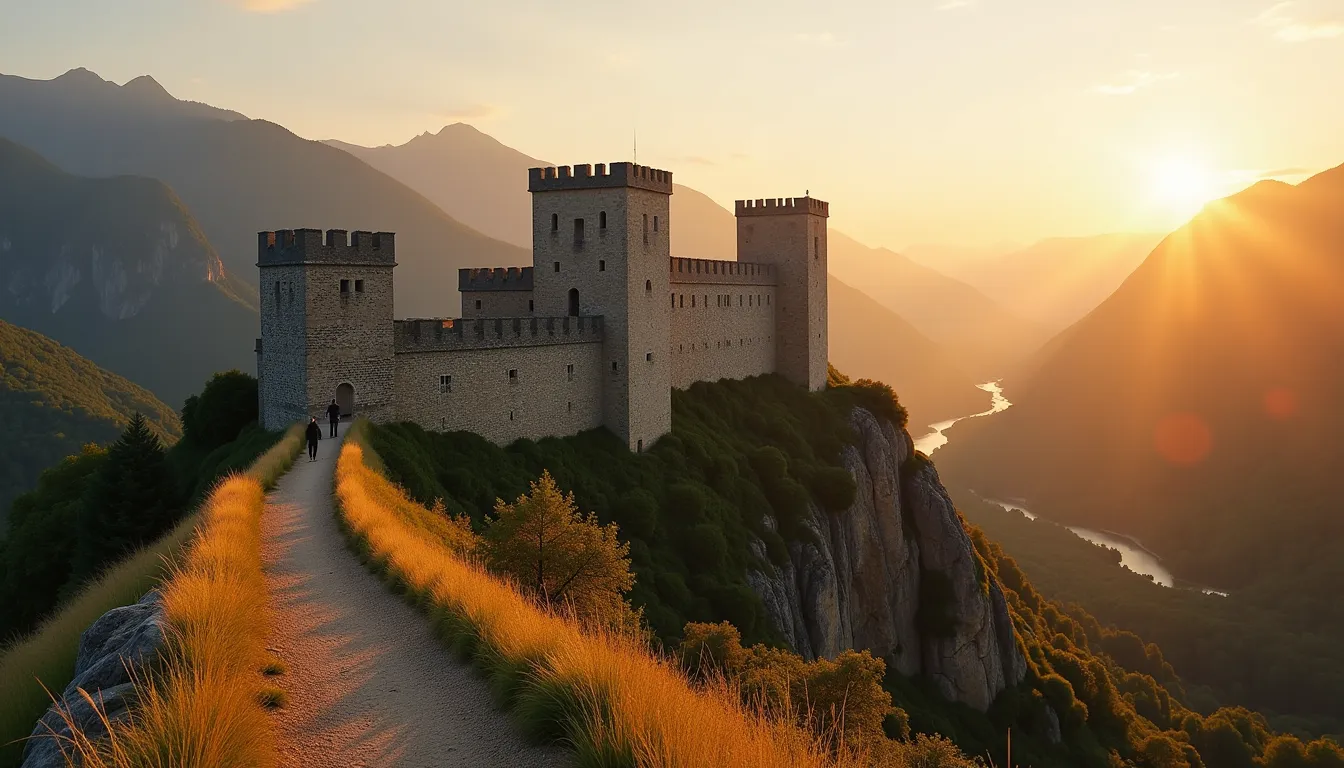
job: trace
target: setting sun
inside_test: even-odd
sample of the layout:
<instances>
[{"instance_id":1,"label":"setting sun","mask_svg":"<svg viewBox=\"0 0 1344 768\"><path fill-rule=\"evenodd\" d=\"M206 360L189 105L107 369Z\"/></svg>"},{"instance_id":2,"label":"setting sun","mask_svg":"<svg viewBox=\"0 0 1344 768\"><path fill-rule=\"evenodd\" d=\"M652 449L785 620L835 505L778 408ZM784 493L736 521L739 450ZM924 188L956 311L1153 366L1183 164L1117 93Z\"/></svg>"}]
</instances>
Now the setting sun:
<instances>
[{"instance_id":1,"label":"setting sun","mask_svg":"<svg viewBox=\"0 0 1344 768\"><path fill-rule=\"evenodd\" d=\"M1214 175L1206 164L1191 155L1172 154L1159 158L1150 164L1149 173L1150 195L1156 204L1182 215L1191 215L1199 211L1204 205L1218 196Z\"/></svg>"}]
</instances>

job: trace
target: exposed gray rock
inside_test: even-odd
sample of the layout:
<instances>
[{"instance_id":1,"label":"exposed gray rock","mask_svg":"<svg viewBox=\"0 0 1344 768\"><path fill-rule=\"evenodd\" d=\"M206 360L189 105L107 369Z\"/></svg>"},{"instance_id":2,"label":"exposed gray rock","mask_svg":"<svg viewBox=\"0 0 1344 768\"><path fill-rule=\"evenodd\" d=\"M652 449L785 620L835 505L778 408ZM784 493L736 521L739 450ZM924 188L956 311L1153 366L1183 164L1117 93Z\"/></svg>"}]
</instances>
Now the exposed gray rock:
<instances>
[{"instance_id":1,"label":"exposed gray rock","mask_svg":"<svg viewBox=\"0 0 1344 768\"><path fill-rule=\"evenodd\" d=\"M928 676L947 698L985 711L1000 691L1024 678L1026 670L1004 596L997 582L985 576L963 524L930 462L907 465L914 451L908 433L860 408L850 416L857 443L845 449L841 461L855 479L858 492L850 509L832 516L812 505L809 526L817 540L789 543L790 564L748 573L748 582L762 599L774 625L804 657L832 656L849 648L868 649L902 674ZM922 579L937 578L950 589L947 605L938 607L951 618L951 630L935 637L921 632L918 619ZM764 544L752 547L764 553Z\"/></svg>"},{"instance_id":2,"label":"exposed gray rock","mask_svg":"<svg viewBox=\"0 0 1344 768\"><path fill-rule=\"evenodd\" d=\"M59 705L65 716L53 705L38 722L25 746L23 768L65 768L66 762L61 750L73 733L67 719L86 735L95 739L107 734L101 715L79 691L85 691L107 719L114 723L126 717L134 694L132 674L141 672L156 659L164 644L165 618L159 594L152 590L134 605L116 608L104 614L86 629L81 638L75 666L75 677L62 693Z\"/></svg>"}]
</instances>

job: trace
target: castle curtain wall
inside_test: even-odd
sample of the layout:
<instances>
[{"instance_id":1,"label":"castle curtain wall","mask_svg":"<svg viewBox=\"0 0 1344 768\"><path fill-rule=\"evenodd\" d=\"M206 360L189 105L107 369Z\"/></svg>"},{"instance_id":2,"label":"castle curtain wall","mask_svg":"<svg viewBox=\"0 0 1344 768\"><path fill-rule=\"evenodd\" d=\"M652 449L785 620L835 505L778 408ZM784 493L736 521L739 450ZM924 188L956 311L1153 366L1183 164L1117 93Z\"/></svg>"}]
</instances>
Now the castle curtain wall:
<instances>
[{"instance_id":1,"label":"castle curtain wall","mask_svg":"<svg viewBox=\"0 0 1344 768\"><path fill-rule=\"evenodd\" d=\"M665 297L671 312L670 353L673 388L684 389L697 381L716 381L722 379L739 379L774 372L776 368L775 272L772 266L738 262L676 258L671 260L670 296Z\"/></svg>"}]
</instances>

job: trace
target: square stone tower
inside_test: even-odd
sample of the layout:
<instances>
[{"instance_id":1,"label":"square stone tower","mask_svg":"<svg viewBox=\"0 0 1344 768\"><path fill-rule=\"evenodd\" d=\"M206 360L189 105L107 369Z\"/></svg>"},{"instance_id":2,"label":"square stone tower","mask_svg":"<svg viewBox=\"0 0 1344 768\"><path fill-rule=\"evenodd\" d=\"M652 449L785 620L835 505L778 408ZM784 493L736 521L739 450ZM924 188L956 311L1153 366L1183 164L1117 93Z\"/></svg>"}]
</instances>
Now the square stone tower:
<instances>
[{"instance_id":1,"label":"square stone tower","mask_svg":"<svg viewBox=\"0 0 1344 768\"><path fill-rule=\"evenodd\" d=\"M297 229L258 233L262 338L258 343L259 394L262 426L278 430L311 416L321 416L333 398L337 400L345 415L361 414L378 421L393 418L393 270L396 262L393 234L334 230Z\"/></svg>"},{"instance_id":2,"label":"square stone tower","mask_svg":"<svg viewBox=\"0 0 1344 768\"><path fill-rule=\"evenodd\" d=\"M603 403L605 426L638 452L671 429L669 346L669 217L672 173L624 162L605 165L529 169L529 186L533 203L533 292L537 315L600 315L604 318Z\"/></svg>"},{"instance_id":3,"label":"square stone tower","mask_svg":"<svg viewBox=\"0 0 1344 768\"><path fill-rule=\"evenodd\" d=\"M828 203L810 197L736 201L738 261L775 264L778 272L776 319L776 370L788 379L815 391L825 388L828 367L827 294L827 233Z\"/></svg>"}]
</instances>

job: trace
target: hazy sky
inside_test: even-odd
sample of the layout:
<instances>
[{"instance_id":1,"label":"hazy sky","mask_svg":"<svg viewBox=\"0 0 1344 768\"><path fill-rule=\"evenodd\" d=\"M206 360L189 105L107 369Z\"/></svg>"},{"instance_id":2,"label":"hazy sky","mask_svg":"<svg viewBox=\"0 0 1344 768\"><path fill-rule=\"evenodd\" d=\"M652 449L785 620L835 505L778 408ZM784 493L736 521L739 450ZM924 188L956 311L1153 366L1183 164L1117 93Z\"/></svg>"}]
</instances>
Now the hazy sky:
<instances>
[{"instance_id":1,"label":"hazy sky","mask_svg":"<svg viewBox=\"0 0 1344 768\"><path fill-rule=\"evenodd\" d=\"M1192 200L1272 173L1284 178L1344 163L1344 0L865 0L861 2L666 2L574 0L465 3L419 0L0 0L0 72L46 79L81 65L119 83L148 72L175 94L281 123L306 138L338 138L364 144L398 143L451 121L467 121L526 153L566 164L628 159L637 128L640 161L674 171L678 180L727 203L733 198L814 194L832 201L832 224L874 245L1019 243L1045 236L1173 227L1191 213Z\"/></svg>"}]
</instances>

